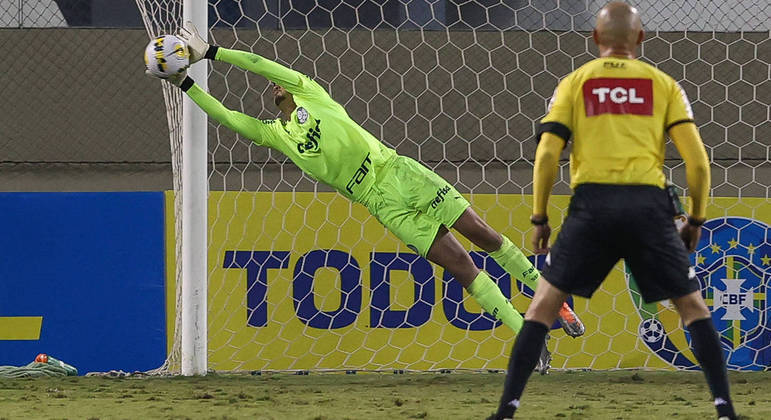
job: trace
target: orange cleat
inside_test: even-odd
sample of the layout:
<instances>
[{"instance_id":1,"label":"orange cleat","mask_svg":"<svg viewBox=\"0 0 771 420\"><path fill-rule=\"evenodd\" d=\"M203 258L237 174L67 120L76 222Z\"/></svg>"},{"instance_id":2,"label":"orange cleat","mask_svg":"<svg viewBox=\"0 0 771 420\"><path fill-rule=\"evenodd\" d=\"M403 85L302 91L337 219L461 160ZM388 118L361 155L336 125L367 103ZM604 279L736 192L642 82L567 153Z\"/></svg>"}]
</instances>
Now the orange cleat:
<instances>
[{"instance_id":1,"label":"orange cleat","mask_svg":"<svg viewBox=\"0 0 771 420\"><path fill-rule=\"evenodd\" d=\"M564 331L570 336L575 338L584 334L585 330L585 326L565 301L560 309L558 319Z\"/></svg>"}]
</instances>

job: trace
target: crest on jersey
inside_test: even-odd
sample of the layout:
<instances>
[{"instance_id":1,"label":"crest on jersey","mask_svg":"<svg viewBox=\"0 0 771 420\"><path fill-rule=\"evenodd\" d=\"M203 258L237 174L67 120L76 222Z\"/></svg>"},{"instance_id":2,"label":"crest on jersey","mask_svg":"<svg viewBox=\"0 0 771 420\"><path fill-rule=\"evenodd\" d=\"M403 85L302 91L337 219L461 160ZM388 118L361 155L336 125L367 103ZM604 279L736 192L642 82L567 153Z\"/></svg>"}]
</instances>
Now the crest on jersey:
<instances>
[{"instance_id":1,"label":"crest on jersey","mask_svg":"<svg viewBox=\"0 0 771 420\"><path fill-rule=\"evenodd\" d=\"M704 225L703 233L696 252L691 255L692 272L699 280L702 294L712 314L712 320L720 336L722 346L729 368L743 370L762 370L771 365L771 325L769 321L769 294L768 287L771 282L771 230L768 225L753 219L737 217L728 217L709 220ZM690 350L690 333L682 325L672 305L663 302L647 304L642 301L635 281L627 268L627 278L632 299L642 319L639 325L638 333L642 342L661 358L675 367L683 369L695 369L698 365Z\"/></svg>"},{"instance_id":2,"label":"crest on jersey","mask_svg":"<svg viewBox=\"0 0 771 420\"><path fill-rule=\"evenodd\" d=\"M309 117L309 113L306 109L302 107L298 107L296 114L297 120L299 124L303 124L307 121Z\"/></svg>"}]
</instances>

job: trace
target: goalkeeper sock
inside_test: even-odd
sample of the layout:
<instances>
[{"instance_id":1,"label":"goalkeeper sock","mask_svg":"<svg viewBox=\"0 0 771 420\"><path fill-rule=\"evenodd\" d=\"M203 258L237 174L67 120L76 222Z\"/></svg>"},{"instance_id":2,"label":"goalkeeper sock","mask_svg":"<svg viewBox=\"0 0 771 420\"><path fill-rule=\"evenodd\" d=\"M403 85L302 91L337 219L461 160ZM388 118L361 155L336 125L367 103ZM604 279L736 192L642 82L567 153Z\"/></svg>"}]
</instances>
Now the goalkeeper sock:
<instances>
[{"instance_id":1,"label":"goalkeeper sock","mask_svg":"<svg viewBox=\"0 0 771 420\"><path fill-rule=\"evenodd\" d=\"M519 248L514 245L505 235L502 235L502 243L499 249L489 254L505 271L515 278L521 281L533 290L535 290L540 273L522 252Z\"/></svg>"},{"instance_id":2,"label":"goalkeeper sock","mask_svg":"<svg viewBox=\"0 0 771 420\"><path fill-rule=\"evenodd\" d=\"M484 310L502 322L516 333L521 329L523 321L522 315L515 310L509 299L505 297L497 285L484 271L481 271L468 287L468 291Z\"/></svg>"},{"instance_id":3,"label":"goalkeeper sock","mask_svg":"<svg viewBox=\"0 0 771 420\"><path fill-rule=\"evenodd\" d=\"M693 352L700 364L713 396L716 409L719 417L727 417L733 420L736 416L730 398L729 385L725 363L718 335L710 317L691 322L687 327L691 335Z\"/></svg>"},{"instance_id":4,"label":"goalkeeper sock","mask_svg":"<svg viewBox=\"0 0 771 420\"><path fill-rule=\"evenodd\" d=\"M520 398L524 390L525 386L539 359L548 329L546 325L536 321L526 320L515 341L509 361L503 392L497 414L497 418L511 418L519 406Z\"/></svg>"}]
</instances>

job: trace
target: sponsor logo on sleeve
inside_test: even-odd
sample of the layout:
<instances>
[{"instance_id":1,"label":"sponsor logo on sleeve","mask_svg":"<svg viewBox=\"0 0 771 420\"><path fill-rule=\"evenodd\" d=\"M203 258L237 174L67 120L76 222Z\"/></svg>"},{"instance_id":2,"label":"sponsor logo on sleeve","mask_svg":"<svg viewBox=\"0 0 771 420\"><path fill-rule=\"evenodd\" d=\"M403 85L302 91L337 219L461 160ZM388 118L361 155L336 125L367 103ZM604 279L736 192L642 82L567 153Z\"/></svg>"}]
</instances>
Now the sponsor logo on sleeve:
<instances>
[{"instance_id":1,"label":"sponsor logo on sleeve","mask_svg":"<svg viewBox=\"0 0 771 420\"><path fill-rule=\"evenodd\" d=\"M558 87L556 87L550 100L547 107L547 114L550 112L556 100L558 92Z\"/></svg>"},{"instance_id":2,"label":"sponsor logo on sleeve","mask_svg":"<svg viewBox=\"0 0 771 420\"><path fill-rule=\"evenodd\" d=\"M692 108L689 100L686 93L679 83L675 82L676 86L679 91L687 114L690 119L694 119Z\"/></svg>"}]
</instances>

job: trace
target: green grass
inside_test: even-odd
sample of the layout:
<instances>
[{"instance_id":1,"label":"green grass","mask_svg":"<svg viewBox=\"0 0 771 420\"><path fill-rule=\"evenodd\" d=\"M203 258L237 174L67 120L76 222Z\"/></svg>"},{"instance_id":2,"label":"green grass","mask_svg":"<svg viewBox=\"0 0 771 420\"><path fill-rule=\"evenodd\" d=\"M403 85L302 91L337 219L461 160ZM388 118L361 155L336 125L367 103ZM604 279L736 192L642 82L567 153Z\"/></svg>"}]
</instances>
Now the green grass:
<instances>
[{"instance_id":1,"label":"green grass","mask_svg":"<svg viewBox=\"0 0 771 420\"><path fill-rule=\"evenodd\" d=\"M355 375L335 374L311 374L307 376L276 374L258 376L238 375L210 375L206 377L186 378L132 377L128 378L78 377L0 380L0 419L309 419L483 419L495 409L504 378L504 374L486 373L462 373L382 374L360 373ZM703 419L715 418L706 384L700 372L666 372L618 371L614 372L553 372L546 376L534 375L529 382L518 417L525 419L640 419L646 418ZM771 372L729 372L734 400L738 411L749 419L771 419Z\"/></svg>"}]
</instances>

